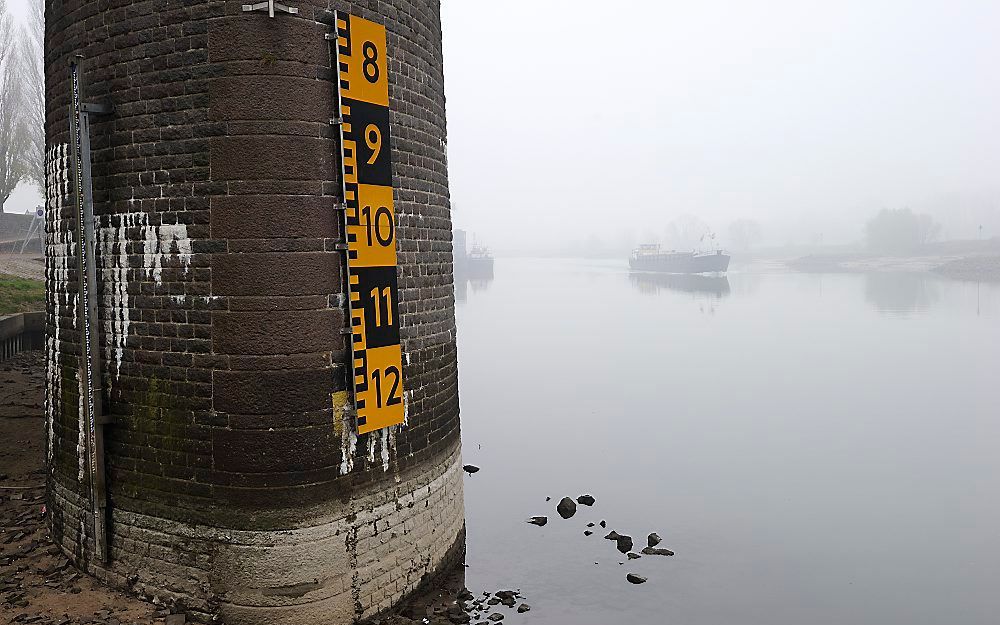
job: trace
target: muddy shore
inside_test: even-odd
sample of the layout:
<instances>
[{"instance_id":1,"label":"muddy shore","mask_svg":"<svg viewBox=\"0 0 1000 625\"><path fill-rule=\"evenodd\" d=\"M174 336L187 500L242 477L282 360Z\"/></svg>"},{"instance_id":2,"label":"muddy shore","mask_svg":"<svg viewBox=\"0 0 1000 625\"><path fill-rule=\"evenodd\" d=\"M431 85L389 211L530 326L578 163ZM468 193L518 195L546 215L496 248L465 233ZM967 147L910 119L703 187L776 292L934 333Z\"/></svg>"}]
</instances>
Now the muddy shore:
<instances>
[{"instance_id":1,"label":"muddy shore","mask_svg":"<svg viewBox=\"0 0 1000 625\"><path fill-rule=\"evenodd\" d=\"M75 570L50 539L45 522L43 403L44 364L42 352L26 352L0 363L0 438L4 443L0 448L0 623L33 623L41 625L63 625L93 623L104 625L154 623L160 607L104 588L88 577Z\"/></svg>"}]
</instances>

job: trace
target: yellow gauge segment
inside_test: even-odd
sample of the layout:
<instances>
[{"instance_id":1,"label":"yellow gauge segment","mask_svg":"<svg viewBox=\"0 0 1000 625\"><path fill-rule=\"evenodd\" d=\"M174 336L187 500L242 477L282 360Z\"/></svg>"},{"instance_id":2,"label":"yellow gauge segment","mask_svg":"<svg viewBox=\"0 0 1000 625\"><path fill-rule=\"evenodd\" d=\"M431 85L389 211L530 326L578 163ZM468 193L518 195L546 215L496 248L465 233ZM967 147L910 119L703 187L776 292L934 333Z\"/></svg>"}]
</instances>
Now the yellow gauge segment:
<instances>
[{"instance_id":1,"label":"yellow gauge segment","mask_svg":"<svg viewBox=\"0 0 1000 625\"><path fill-rule=\"evenodd\" d=\"M338 112L340 131L340 157L347 243L346 258L351 326L351 351L348 373L357 415L357 432L361 434L403 423L406 416L402 351L397 259L397 224L394 206L387 42L385 26L338 11L336 18L336 36L332 39L336 52L338 75Z\"/></svg>"}]
</instances>

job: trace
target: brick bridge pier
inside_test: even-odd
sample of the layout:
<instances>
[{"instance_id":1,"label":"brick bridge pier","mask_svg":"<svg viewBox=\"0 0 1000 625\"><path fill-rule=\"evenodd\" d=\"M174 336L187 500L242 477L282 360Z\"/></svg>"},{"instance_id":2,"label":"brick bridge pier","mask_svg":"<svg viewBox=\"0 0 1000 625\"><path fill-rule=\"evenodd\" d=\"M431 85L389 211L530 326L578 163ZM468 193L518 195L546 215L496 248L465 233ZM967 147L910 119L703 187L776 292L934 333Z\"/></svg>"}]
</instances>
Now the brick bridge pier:
<instances>
[{"instance_id":1,"label":"brick bridge pier","mask_svg":"<svg viewBox=\"0 0 1000 625\"><path fill-rule=\"evenodd\" d=\"M180 605L191 619L241 624L354 622L383 612L463 554L464 524L440 16L438 0L288 1L299 13L245 12L241 1L48 0L46 4L47 186L46 208L48 501L54 539L76 565L109 584ZM345 256L338 129L330 122L336 115L335 9L386 25L398 276L398 313L405 393L406 424L359 435L351 408ZM92 512L92 468L87 451L81 279L77 269L75 170L72 166L70 59L84 58L88 100L114 103L113 114L91 117L96 283L96 339L101 365L95 377L108 423L102 426L107 500L106 558Z\"/></svg>"}]
</instances>

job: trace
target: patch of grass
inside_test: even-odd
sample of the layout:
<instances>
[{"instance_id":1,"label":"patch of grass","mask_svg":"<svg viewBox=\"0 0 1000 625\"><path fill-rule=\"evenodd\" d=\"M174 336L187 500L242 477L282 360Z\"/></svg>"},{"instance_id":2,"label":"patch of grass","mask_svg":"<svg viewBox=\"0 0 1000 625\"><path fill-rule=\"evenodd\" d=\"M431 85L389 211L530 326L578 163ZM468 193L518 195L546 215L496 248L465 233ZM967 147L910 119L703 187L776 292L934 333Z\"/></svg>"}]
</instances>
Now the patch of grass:
<instances>
[{"instance_id":1,"label":"patch of grass","mask_svg":"<svg viewBox=\"0 0 1000 625\"><path fill-rule=\"evenodd\" d=\"M45 287L42 281L21 278L8 275L0 274L0 315L41 310L45 308Z\"/></svg>"}]
</instances>

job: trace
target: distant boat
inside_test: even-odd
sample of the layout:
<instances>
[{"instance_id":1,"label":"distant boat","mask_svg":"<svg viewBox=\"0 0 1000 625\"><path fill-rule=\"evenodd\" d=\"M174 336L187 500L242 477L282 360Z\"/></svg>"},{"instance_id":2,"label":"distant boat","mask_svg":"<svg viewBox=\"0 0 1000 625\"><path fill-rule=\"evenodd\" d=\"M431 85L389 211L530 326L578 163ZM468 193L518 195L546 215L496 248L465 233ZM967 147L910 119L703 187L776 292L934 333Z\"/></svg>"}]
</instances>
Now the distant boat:
<instances>
[{"instance_id":1,"label":"distant boat","mask_svg":"<svg viewBox=\"0 0 1000 625\"><path fill-rule=\"evenodd\" d=\"M725 273L728 269L730 257L721 250L716 250L709 252L690 252L662 251L658 244L645 244L638 247L632 254L629 261L631 270L665 273L684 274Z\"/></svg>"},{"instance_id":2,"label":"distant boat","mask_svg":"<svg viewBox=\"0 0 1000 625\"><path fill-rule=\"evenodd\" d=\"M476 274L487 273L492 274L493 271L494 259L488 248L479 244L473 244L464 261L470 268L470 272Z\"/></svg>"},{"instance_id":3,"label":"distant boat","mask_svg":"<svg viewBox=\"0 0 1000 625\"><path fill-rule=\"evenodd\" d=\"M493 274L494 258L487 247L479 243L474 242L471 247L467 247L467 233L462 230L456 230L454 238L454 258L456 274L471 278L481 277L492 278Z\"/></svg>"}]
</instances>

